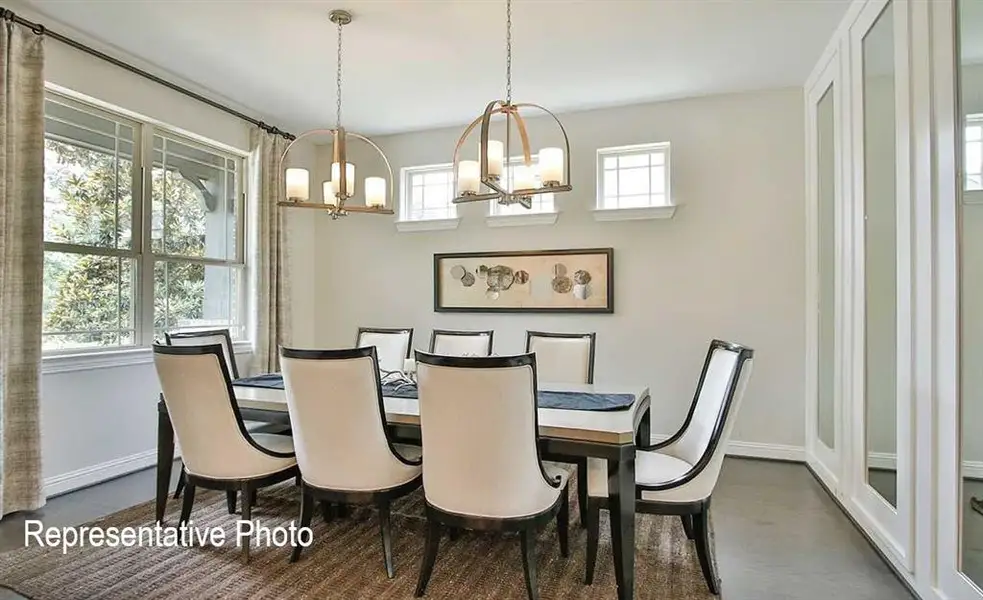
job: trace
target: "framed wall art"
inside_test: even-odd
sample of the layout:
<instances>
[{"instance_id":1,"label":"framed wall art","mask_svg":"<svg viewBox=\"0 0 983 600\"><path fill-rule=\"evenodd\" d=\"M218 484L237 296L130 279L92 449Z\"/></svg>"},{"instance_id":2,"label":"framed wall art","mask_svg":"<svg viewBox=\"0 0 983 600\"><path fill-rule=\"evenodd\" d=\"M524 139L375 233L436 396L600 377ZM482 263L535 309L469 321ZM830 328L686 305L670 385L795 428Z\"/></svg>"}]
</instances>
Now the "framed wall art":
<instances>
[{"instance_id":1,"label":"framed wall art","mask_svg":"<svg viewBox=\"0 0 983 600\"><path fill-rule=\"evenodd\" d=\"M434 311L439 312L533 312L614 313L613 248L583 249L450 253L434 254Z\"/></svg>"}]
</instances>

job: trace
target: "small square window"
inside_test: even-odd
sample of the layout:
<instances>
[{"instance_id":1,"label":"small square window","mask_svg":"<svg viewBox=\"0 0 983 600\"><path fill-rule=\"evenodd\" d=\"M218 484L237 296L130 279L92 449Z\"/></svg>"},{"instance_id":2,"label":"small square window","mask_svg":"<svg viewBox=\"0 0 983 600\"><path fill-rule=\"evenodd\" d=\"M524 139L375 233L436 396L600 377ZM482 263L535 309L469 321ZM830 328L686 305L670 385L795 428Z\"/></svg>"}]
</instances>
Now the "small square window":
<instances>
[{"instance_id":1,"label":"small square window","mask_svg":"<svg viewBox=\"0 0 983 600\"><path fill-rule=\"evenodd\" d=\"M403 168L400 204L400 221L406 222L415 221L428 221L453 219L457 217L456 205L453 204L453 167L449 164Z\"/></svg>"},{"instance_id":2,"label":"small square window","mask_svg":"<svg viewBox=\"0 0 983 600\"><path fill-rule=\"evenodd\" d=\"M669 142L598 149L598 183L597 210L609 210L673 207L670 191L670 179Z\"/></svg>"}]
</instances>

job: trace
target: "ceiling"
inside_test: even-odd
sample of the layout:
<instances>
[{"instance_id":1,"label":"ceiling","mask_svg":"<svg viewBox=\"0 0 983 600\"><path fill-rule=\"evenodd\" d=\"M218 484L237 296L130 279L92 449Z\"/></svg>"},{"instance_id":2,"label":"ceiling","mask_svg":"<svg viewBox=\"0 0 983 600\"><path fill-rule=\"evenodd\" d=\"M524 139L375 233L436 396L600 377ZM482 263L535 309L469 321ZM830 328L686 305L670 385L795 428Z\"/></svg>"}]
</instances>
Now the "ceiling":
<instances>
[{"instance_id":1,"label":"ceiling","mask_svg":"<svg viewBox=\"0 0 983 600\"><path fill-rule=\"evenodd\" d=\"M249 109L257 115L293 132L334 123L336 33L326 14L335 7L352 10L355 22L345 28L344 59L343 122L349 129L366 134L391 133L465 123L478 115L488 101L505 96L505 2L501 0L338 0L334 1L162 0L99 1L25 0L52 28L61 23ZM513 6L513 84L515 100L535 102L558 112L648 101L803 84L845 11L850 0L515 0Z\"/></svg>"}]
</instances>

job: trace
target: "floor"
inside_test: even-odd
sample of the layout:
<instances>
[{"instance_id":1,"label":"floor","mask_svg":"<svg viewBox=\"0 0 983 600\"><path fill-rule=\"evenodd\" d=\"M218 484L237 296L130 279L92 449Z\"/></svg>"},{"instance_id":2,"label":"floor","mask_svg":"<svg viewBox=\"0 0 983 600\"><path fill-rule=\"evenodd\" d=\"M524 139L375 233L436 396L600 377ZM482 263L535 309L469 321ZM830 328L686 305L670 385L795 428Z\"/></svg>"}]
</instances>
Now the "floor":
<instances>
[{"instance_id":1,"label":"floor","mask_svg":"<svg viewBox=\"0 0 983 600\"><path fill-rule=\"evenodd\" d=\"M890 570L804 467L798 464L736 459L727 459L713 501L713 518L724 600L828 600L833 597L848 600L909 600L911 596ZM28 518L41 518L49 527L81 524L154 497L154 472L148 470L52 499L43 509ZM8 551L23 545L23 516L11 515L0 522L0 551ZM6 599L0 590L0 600Z\"/></svg>"},{"instance_id":2,"label":"floor","mask_svg":"<svg viewBox=\"0 0 983 600\"><path fill-rule=\"evenodd\" d=\"M970 502L972 498L983 500L983 481L976 479L963 479L962 502L963 525L962 530L962 572L980 587L983 588L983 514L972 509ZM881 470L869 470L868 483L891 504L896 505L895 479L896 475L893 471Z\"/></svg>"}]
</instances>

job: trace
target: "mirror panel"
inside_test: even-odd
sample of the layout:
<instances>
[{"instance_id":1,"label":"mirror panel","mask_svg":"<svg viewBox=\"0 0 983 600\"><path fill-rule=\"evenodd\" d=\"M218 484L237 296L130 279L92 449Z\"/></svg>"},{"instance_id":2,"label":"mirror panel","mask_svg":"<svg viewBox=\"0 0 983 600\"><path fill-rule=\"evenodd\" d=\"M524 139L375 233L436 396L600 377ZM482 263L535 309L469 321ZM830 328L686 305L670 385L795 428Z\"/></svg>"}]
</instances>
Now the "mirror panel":
<instances>
[{"instance_id":1,"label":"mirror panel","mask_svg":"<svg viewBox=\"0 0 983 600\"><path fill-rule=\"evenodd\" d=\"M895 101L896 87L894 61L894 2L889 2L865 36L862 43L863 101L863 197L865 221L864 230L864 316L866 431L866 471L868 484L892 506L897 507L897 254L896 118Z\"/></svg>"},{"instance_id":2,"label":"mirror panel","mask_svg":"<svg viewBox=\"0 0 983 600\"><path fill-rule=\"evenodd\" d=\"M816 105L817 133L816 142L817 148L816 157L818 232L818 309L818 365L817 432L818 438L828 449L834 449L835 442L834 387L834 338L835 334L834 315L835 222L834 218L835 188L835 155L834 84L830 84Z\"/></svg>"},{"instance_id":3,"label":"mirror panel","mask_svg":"<svg viewBox=\"0 0 983 600\"><path fill-rule=\"evenodd\" d=\"M964 124L961 133L961 167L963 171L960 208L960 342L961 462L961 565L963 574L983 588L983 2L962 0L957 3L959 31L959 68L961 117Z\"/></svg>"}]
</instances>

